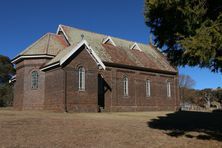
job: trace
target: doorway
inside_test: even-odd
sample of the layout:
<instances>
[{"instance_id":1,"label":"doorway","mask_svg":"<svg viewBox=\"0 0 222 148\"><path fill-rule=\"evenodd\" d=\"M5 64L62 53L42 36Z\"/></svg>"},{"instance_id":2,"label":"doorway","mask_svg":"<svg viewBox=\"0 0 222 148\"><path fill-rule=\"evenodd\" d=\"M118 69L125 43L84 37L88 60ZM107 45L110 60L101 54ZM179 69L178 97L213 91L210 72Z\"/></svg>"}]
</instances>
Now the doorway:
<instances>
[{"instance_id":1,"label":"doorway","mask_svg":"<svg viewBox=\"0 0 222 148\"><path fill-rule=\"evenodd\" d=\"M98 74L98 104L99 112L101 112L105 107L105 82L101 74Z\"/></svg>"}]
</instances>

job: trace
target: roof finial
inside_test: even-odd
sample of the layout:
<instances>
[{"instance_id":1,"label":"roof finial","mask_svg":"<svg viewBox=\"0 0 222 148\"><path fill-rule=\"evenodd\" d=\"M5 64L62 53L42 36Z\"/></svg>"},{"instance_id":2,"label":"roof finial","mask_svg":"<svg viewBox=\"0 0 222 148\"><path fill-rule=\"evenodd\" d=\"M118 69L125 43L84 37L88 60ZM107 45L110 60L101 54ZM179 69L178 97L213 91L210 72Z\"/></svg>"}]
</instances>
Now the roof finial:
<instances>
[{"instance_id":1,"label":"roof finial","mask_svg":"<svg viewBox=\"0 0 222 148\"><path fill-rule=\"evenodd\" d=\"M84 34L81 34L82 41L84 38Z\"/></svg>"}]
</instances>

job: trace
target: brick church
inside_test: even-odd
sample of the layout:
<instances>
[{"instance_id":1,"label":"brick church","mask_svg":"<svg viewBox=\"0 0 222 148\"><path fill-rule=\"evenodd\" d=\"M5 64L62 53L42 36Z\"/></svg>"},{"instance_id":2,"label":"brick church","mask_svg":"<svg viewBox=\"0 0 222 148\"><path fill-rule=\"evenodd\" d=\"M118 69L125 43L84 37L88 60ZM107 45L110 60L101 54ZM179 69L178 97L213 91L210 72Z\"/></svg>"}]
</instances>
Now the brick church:
<instances>
[{"instance_id":1,"label":"brick church","mask_svg":"<svg viewBox=\"0 0 222 148\"><path fill-rule=\"evenodd\" d=\"M178 106L179 102L178 72L176 68L170 65L166 58L155 46L138 43L118 38L100 34L62 25L59 26L56 34L48 33L42 37L23 51L12 60L16 67L16 79L14 93L14 108L20 110L48 110L72 112L87 112L110 111L143 111L166 110L176 110Z\"/></svg>"}]
</instances>

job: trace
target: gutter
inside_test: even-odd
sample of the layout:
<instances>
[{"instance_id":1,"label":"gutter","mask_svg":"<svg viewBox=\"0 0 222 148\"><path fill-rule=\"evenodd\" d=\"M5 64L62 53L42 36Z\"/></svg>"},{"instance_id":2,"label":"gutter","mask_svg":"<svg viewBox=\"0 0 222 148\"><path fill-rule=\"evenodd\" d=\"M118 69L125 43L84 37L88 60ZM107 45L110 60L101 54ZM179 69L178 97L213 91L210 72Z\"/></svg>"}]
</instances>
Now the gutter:
<instances>
[{"instance_id":1,"label":"gutter","mask_svg":"<svg viewBox=\"0 0 222 148\"><path fill-rule=\"evenodd\" d=\"M56 56L51 55L41 54L37 55L21 55L17 56L10 61L14 64L15 64L24 59L33 59L44 58L51 59L55 57Z\"/></svg>"},{"instance_id":2,"label":"gutter","mask_svg":"<svg viewBox=\"0 0 222 148\"><path fill-rule=\"evenodd\" d=\"M53 63L47 66L40 68L41 71L45 71L46 69L50 69L57 66L60 66L60 63L58 62L54 63Z\"/></svg>"}]
</instances>

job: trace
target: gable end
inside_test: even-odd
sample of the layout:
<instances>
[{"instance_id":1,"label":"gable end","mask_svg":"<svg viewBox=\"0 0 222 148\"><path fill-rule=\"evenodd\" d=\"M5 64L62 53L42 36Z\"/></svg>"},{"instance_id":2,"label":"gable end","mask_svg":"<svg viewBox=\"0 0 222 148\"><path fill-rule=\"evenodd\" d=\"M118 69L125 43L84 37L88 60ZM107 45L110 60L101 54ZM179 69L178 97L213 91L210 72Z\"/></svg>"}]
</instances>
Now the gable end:
<instances>
[{"instance_id":1,"label":"gable end","mask_svg":"<svg viewBox=\"0 0 222 148\"><path fill-rule=\"evenodd\" d=\"M102 43L105 44L109 43L110 44L114 46L116 46L116 45L110 36L108 36L108 37L104 39Z\"/></svg>"},{"instance_id":2,"label":"gable end","mask_svg":"<svg viewBox=\"0 0 222 148\"><path fill-rule=\"evenodd\" d=\"M129 48L134 50L135 48L137 50L142 51L140 47L139 47L137 43L135 43Z\"/></svg>"},{"instance_id":3,"label":"gable end","mask_svg":"<svg viewBox=\"0 0 222 148\"><path fill-rule=\"evenodd\" d=\"M50 68L53 68L55 66L61 65L60 66L64 65L65 62L74 54L83 46L87 47L85 48L86 50L90 55L96 63L97 65L98 66L105 70L106 68L104 64L101 60L96 54L92 48L91 48L86 40L82 40L79 44L76 44L78 45L74 47L71 51L58 61L58 63L56 63L49 65L46 66L41 68L42 71L46 70Z\"/></svg>"}]
</instances>

